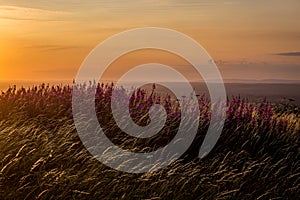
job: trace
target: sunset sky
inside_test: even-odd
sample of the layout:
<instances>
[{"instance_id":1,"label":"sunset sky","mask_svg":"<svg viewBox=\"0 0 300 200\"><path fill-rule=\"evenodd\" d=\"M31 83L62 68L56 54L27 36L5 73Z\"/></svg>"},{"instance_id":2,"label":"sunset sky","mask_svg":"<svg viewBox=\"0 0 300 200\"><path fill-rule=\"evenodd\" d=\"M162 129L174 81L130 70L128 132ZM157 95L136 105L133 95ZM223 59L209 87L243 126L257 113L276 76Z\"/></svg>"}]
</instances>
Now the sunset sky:
<instances>
[{"instance_id":1,"label":"sunset sky","mask_svg":"<svg viewBox=\"0 0 300 200\"><path fill-rule=\"evenodd\" d=\"M277 79L300 80L300 0L275 0L271 1L245 0L224 1L220 0L200 1L193 0L139 1L115 1L111 0L103 1L88 0L84 1L76 0L54 1L22 0L0 0L0 80L73 80L80 65L89 52L99 43L116 33L133 28L150 26L170 28L181 32L197 40L209 53L216 62L224 79Z\"/></svg>"}]
</instances>

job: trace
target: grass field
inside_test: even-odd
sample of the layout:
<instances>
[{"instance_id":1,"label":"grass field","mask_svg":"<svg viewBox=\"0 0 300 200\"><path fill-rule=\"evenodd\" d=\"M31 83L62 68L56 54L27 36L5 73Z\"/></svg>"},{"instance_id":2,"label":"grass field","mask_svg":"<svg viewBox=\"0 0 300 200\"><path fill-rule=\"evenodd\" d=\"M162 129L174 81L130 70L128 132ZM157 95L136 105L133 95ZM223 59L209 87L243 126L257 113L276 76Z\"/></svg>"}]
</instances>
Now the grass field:
<instances>
[{"instance_id":1,"label":"grass field","mask_svg":"<svg viewBox=\"0 0 300 200\"><path fill-rule=\"evenodd\" d=\"M299 137L300 129L299 108L295 106L269 104L266 100L254 104L238 97L230 98L227 104L227 117L221 137L212 152L202 160L196 157L201 139L206 130L210 120L210 102L203 96L198 96L199 100L200 118L198 134L195 141L182 158L164 169L149 173L141 174L130 174L112 169L102 164L90 155L81 142L74 126L71 107L72 86L51 86L43 84L29 89L22 88L18 89L13 87L0 95L0 199L297 199L300 195L300 142ZM141 121L136 120L147 113L143 112L155 101L164 105L168 113L165 134L152 140L142 140L128 137L117 128L109 111L111 93L114 88L110 85L102 85L98 84L95 105L100 124L104 127L107 135L118 145L137 151L148 151L158 148L154 143L159 142L162 147L169 141L165 136L173 136L180 116L176 107L176 101L170 97L162 98L151 96L142 90L138 90L135 94L130 105L132 117L137 123L148 124L147 116Z\"/></svg>"}]
</instances>

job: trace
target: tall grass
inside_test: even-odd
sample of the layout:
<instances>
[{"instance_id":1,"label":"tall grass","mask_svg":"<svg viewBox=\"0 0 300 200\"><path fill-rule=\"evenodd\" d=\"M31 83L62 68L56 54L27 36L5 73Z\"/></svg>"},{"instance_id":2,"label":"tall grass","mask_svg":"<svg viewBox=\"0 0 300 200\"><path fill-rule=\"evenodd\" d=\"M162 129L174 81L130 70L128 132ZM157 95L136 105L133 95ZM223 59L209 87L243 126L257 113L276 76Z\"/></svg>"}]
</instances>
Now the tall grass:
<instances>
[{"instance_id":1,"label":"tall grass","mask_svg":"<svg viewBox=\"0 0 300 200\"><path fill-rule=\"evenodd\" d=\"M232 97L227 103L227 115L224 129L220 138L212 152L202 160L197 159L197 153L210 119L210 102L203 96L198 96L200 113L199 129L195 141L182 158L162 170L143 174L131 174L114 170L102 164L90 155L81 142L76 131L72 117L71 103L72 93L72 86L51 86L44 84L26 89L13 87L4 92L0 96L0 199L156 199L297 199L300 195L300 162L299 155L300 143L299 139L300 121L298 108L283 108L276 105L272 105L266 101L256 104L250 103L239 97ZM116 125L110 112L110 101L112 90L117 89L112 85L98 84L95 105L99 122L104 128L107 135L116 144L133 151L150 151L167 144L176 132L180 114L176 98L154 95L140 89L136 91L132 97L130 107L132 117L135 122L141 125L145 125L150 122L146 111L153 102L160 103L166 108L168 115L166 126L160 136L147 140L132 138L122 132ZM89 89L90 85L85 85L84 89ZM146 116L142 121L140 116Z\"/></svg>"}]
</instances>

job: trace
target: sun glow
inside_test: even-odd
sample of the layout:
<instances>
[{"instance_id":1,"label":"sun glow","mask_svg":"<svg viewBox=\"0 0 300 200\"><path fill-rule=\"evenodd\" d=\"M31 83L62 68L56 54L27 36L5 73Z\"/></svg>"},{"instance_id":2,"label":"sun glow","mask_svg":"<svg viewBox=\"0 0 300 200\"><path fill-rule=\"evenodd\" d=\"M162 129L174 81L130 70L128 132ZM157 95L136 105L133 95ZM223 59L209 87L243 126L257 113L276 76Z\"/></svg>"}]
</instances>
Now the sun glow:
<instances>
[{"instance_id":1,"label":"sun glow","mask_svg":"<svg viewBox=\"0 0 300 200\"><path fill-rule=\"evenodd\" d=\"M176 30L190 36L202 45L217 62L225 78L240 78L246 70L251 79L280 79L283 75L292 79L299 79L299 57L297 53L300 42L299 37L300 29L298 25L299 13L299 1L289 0L283 4L276 0L270 8L269 3L261 2L259 6L256 2L245 1L241 2L233 1L229 4L216 1L212 3L193 3L192 7L189 3L180 3L173 1L150 3L144 2L140 4L127 1L119 3L114 2L98 3L94 5L84 2L76 4L48 4L30 1L26 3L11 5L0 5L0 79L50 79L68 79L72 80L81 63L90 51L98 44L114 34L133 28L151 26L168 28ZM283 13L279 17L278 13Z\"/></svg>"}]
</instances>

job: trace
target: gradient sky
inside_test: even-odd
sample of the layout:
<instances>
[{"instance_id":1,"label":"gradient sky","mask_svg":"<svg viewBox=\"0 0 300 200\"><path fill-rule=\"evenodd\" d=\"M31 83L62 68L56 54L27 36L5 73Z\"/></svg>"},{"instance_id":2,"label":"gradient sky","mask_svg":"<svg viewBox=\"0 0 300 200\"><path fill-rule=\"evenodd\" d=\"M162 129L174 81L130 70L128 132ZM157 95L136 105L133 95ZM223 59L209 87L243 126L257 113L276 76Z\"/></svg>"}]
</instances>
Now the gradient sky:
<instances>
[{"instance_id":1,"label":"gradient sky","mask_svg":"<svg viewBox=\"0 0 300 200\"><path fill-rule=\"evenodd\" d=\"M277 79L300 80L300 0L283 1L279 0L268 1L248 0L243 1L239 0L225 1L218 0L202 1L189 0L183 1L175 0L155 1L133 1L98 1L88 0L84 1L76 0L54 1L14 0L0 0L0 80L60 80L73 79L81 63L87 55L97 44L116 33L133 28L149 26L156 26L174 29L186 34L195 39L206 49L216 62L224 79Z\"/></svg>"}]
</instances>

